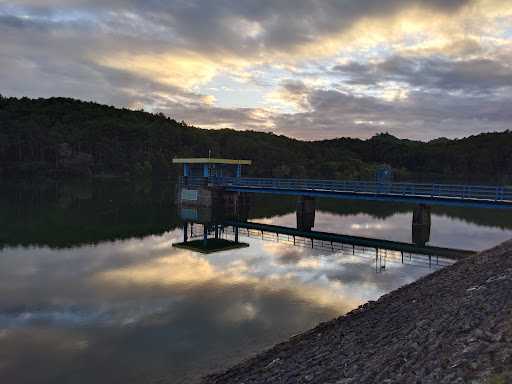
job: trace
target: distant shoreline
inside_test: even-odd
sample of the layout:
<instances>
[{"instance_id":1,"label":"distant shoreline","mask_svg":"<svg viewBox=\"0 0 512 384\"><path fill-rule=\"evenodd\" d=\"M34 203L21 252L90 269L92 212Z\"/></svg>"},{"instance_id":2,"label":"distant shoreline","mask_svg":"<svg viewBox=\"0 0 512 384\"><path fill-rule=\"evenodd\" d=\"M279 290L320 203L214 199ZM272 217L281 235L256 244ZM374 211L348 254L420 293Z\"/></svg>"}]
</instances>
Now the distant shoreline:
<instances>
[{"instance_id":1,"label":"distant shoreline","mask_svg":"<svg viewBox=\"0 0 512 384\"><path fill-rule=\"evenodd\" d=\"M203 157L210 153L215 157L253 160L253 164L244 171L244 175L257 177L300 178L336 180L373 180L378 170L384 166L392 168L393 178L398 181L443 182L459 180L463 184L511 184L512 164L510 157L512 131L489 132L457 139L439 138L427 142L396 137L386 132L379 133L367 138L343 137L313 141L301 140L270 132L227 129L205 129L197 128L163 115L125 109L67 98L34 99L9 97L0 97L0 180L23 179L42 180L46 179L69 180L95 177L109 178L113 177L158 179L177 176L182 169L172 164L172 159L178 157Z\"/></svg>"},{"instance_id":2,"label":"distant shoreline","mask_svg":"<svg viewBox=\"0 0 512 384\"><path fill-rule=\"evenodd\" d=\"M501 245L453 264L383 296L377 301L367 303L339 318L323 323L223 372L204 377L202 384L257 383L331 383L343 384L366 383L414 383L418 380L424 383L512 383L512 282L512 239Z\"/></svg>"}]
</instances>

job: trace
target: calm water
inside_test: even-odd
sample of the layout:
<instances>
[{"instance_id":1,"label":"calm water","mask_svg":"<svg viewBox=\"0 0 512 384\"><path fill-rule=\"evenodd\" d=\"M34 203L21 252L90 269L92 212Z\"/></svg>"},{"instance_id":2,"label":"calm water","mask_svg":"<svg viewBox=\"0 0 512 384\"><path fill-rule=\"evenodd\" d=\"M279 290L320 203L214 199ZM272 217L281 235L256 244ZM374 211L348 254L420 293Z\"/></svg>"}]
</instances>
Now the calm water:
<instances>
[{"instance_id":1,"label":"calm water","mask_svg":"<svg viewBox=\"0 0 512 384\"><path fill-rule=\"evenodd\" d=\"M385 269L377 268L373 250L351 253L294 246L287 243L248 237L242 231L240 240L249 244L248 248L205 255L171 247L183 238L180 220L172 203L174 185L48 185L38 188L3 188L0 202L0 383L7 383L168 383L189 383L208 371L221 369L288 337L334 317L439 268L417 259L404 263L389 257ZM411 237L412 206L324 200L318 203L314 230L409 242ZM436 209L432 211L431 245L479 250L487 248L512 237L512 223L504 212L487 210ZM252 202L250 221L296 227L295 199L261 197Z\"/></svg>"}]
</instances>

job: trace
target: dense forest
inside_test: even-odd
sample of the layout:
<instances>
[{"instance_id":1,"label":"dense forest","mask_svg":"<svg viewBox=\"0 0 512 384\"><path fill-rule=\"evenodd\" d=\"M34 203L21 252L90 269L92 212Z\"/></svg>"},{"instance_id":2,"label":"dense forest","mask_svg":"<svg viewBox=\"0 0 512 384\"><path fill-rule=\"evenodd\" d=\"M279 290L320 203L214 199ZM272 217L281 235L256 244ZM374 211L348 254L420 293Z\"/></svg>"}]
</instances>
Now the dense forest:
<instances>
[{"instance_id":1,"label":"dense forest","mask_svg":"<svg viewBox=\"0 0 512 384\"><path fill-rule=\"evenodd\" d=\"M371 179L379 165L386 164L393 168L396 180L453 180L494 183L512 183L512 132L489 133L453 140L442 138L427 142L400 139L386 133L379 134L367 140L349 138L315 141L302 141L271 133L225 129L209 130L193 127L163 115L117 108L66 98L26 99L0 97L0 178L65 178L89 176L94 177L147 177L158 178L174 176L178 171L172 164L172 158L178 156L206 156L210 150L214 157L253 159L253 166L247 168L246 174L258 176L335 178L340 179Z\"/></svg>"}]
</instances>

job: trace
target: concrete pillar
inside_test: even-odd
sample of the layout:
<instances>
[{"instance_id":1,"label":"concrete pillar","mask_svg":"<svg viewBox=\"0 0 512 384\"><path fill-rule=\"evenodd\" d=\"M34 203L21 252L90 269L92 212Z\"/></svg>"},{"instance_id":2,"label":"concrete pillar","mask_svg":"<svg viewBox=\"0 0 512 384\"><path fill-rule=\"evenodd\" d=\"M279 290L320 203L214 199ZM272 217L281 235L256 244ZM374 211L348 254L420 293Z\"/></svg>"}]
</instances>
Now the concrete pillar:
<instances>
[{"instance_id":1,"label":"concrete pillar","mask_svg":"<svg viewBox=\"0 0 512 384\"><path fill-rule=\"evenodd\" d=\"M424 245L430 240L431 220L431 207L423 204L421 204L416 206L413 212L412 229L412 243L419 245Z\"/></svg>"},{"instance_id":2,"label":"concrete pillar","mask_svg":"<svg viewBox=\"0 0 512 384\"><path fill-rule=\"evenodd\" d=\"M316 202L314 197L303 196L299 196L297 202L296 215L297 225L297 229L304 231L310 231L314 227Z\"/></svg>"}]
</instances>

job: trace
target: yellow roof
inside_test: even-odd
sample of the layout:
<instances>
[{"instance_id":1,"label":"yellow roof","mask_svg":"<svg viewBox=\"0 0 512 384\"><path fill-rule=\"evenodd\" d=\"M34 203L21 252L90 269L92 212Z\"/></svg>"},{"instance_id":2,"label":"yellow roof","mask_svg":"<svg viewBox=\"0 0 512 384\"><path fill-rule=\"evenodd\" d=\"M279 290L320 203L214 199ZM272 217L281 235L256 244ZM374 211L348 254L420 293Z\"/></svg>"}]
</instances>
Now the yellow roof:
<instances>
[{"instance_id":1,"label":"yellow roof","mask_svg":"<svg viewBox=\"0 0 512 384\"><path fill-rule=\"evenodd\" d=\"M239 160L231 159L211 158L175 158L172 163L176 163L183 164L183 163L190 164L230 164L251 165L253 161L249 160Z\"/></svg>"}]
</instances>

